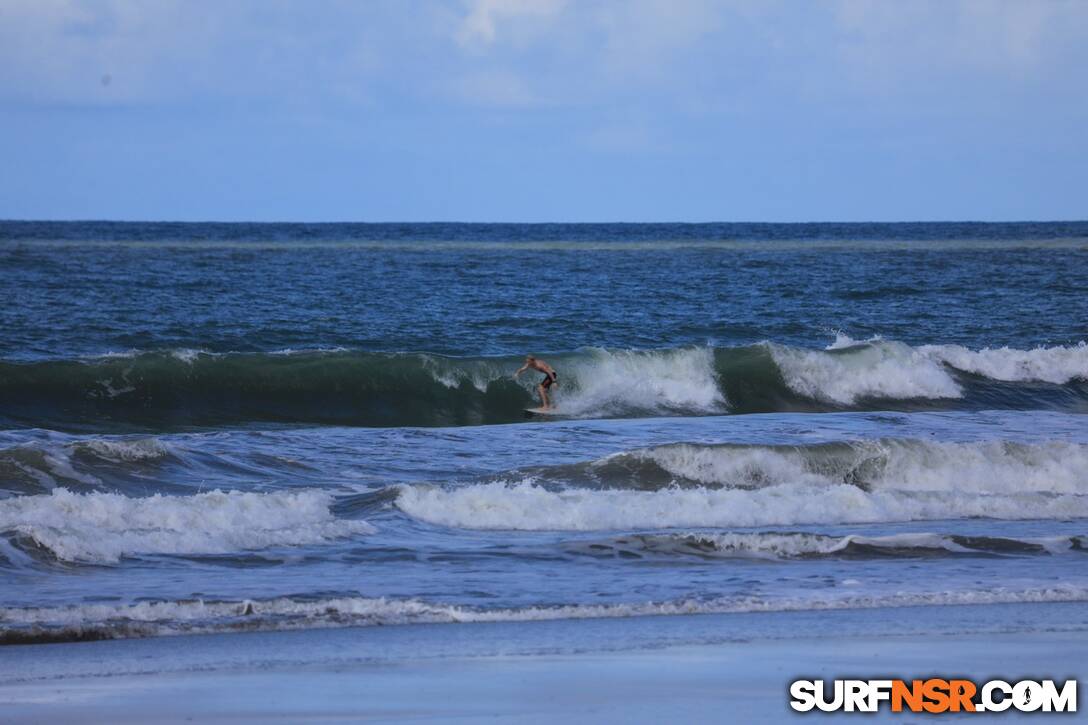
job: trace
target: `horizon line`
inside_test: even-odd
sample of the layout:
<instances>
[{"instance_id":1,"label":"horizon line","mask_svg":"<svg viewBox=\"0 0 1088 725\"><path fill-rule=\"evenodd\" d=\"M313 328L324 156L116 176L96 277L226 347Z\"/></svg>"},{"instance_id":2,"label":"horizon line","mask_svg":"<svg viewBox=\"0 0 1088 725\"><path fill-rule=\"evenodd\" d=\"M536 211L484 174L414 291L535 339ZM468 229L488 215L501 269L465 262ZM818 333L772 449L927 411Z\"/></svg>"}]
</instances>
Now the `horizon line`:
<instances>
[{"instance_id":1,"label":"horizon line","mask_svg":"<svg viewBox=\"0 0 1088 725\"><path fill-rule=\"evenodd\" d=\"M19 223L100 224L230 224L293 225L473 225L507 225L530 226L564 225L568 226L635 225L762 225L877 224L891 225L902 224L1077 224L1088 223L1088 218L1078 219L1012 219L992 220L970 219L824 220L789 221L748 220L664 221L476 221L454 220L329 220L315 221L285 220L205 219L197 220L175 219L126 219L92 218L39 219L27 218L0 218L0 224Z\"/></svg>"}]
</instances>

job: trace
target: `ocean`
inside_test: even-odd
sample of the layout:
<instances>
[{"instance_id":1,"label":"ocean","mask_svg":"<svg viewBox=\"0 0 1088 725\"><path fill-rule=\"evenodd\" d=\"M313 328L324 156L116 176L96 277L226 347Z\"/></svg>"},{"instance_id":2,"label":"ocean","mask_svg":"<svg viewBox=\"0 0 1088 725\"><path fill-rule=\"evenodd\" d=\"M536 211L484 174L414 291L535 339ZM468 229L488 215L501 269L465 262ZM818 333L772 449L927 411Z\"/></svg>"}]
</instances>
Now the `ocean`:
<instances>
[{"instance_id":1,"label":"ocean","mask_svg":"<svg viewBox=\"0 0 1088 725\"><path fill-rule=\"evenodd\" d=\"M1088 222L843 224L296 224L0 222L0 540L0 644L150 637L191 633L623 617L737 613L735 636L743 636L749 613L858 611L1088 601ZM557 369L556 417L533 416L539 373L512 378L528 353ZM913 630L943 631L942 617L928 614Z\"/></svg>"}]
</instances>

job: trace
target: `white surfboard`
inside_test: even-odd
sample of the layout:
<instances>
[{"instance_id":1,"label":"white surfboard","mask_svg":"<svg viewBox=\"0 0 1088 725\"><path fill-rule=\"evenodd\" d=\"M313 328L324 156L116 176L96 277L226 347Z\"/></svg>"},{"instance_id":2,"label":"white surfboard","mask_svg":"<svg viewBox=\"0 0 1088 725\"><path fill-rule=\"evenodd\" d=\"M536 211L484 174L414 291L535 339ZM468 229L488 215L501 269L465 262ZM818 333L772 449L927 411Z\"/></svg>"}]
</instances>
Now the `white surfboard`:
<instances>
[{"instance_id":1,"label":"white surfboard","mask_svg":"<svg viewBox=\"0 0 1088 725\"><path fill-rule=\"evenodd\" d=\"M529 414L550 417L555 417L562 416L562 413L554 407L545 409L546 408L535 407L537 408L526 408L525 412Z\"/></svg>"}]
</instances>

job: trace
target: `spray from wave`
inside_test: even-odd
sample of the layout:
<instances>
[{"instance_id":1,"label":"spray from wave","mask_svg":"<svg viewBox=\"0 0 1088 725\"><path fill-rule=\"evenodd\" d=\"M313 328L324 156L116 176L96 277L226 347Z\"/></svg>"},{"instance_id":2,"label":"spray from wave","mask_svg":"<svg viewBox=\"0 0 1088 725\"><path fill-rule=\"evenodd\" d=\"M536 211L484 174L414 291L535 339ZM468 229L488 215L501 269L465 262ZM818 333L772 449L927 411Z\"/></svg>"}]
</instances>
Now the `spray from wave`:
<instances>
[{"instance_id":1,"label":"spray from wave","mask_svg":"<svg viewBox=\"0 0 1088 725\"><path fill-rule=\"evenodd\" d=\"M950 399L963 397L963 391L950 372L937 361L903 343L887 342L872 342L854 346L834 346L828 351L803 350L769 343L767 346L787 385L791 390L807 398L843 406L852 406L864 399L908 400L913 399Z\"/></svg>"}]
</instances>

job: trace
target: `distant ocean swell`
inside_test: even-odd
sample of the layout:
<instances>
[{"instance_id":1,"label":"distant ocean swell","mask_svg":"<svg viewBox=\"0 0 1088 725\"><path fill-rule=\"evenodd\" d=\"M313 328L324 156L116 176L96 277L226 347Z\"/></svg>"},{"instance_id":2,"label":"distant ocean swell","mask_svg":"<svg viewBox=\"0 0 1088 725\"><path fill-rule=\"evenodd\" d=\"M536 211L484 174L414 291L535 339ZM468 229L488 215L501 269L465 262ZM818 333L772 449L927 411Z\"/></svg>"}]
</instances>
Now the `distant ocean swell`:
<instances>
[{"instance_id":1,"label":"distant ocean swell","mask_svg":"<svg viewBox=\"0 0 1088 725\"><path fill-rule=\"evenodd\" d=\"M210 353L194 349L112 355L98 358L0 362L0 425L70 428L124 426L163 428L257 422L318 423L370 426L438 426L507 423L523 420L523 408L535 404L535 373L515 382L510 375L521 362L517 357L454 358L424 353L374 353L344 350L265 353ZM876 339L858 343L842 336L826 349L797 348L769 342L733 348L695 347L646 351L591 349L545 356L561 372L556 397L560 412L571 417L624 417L796 411L974 409L987 408L1088 410L1088 344L1019 350L1005 347L973 350L954 345L911 345Z\"/></svg>"}]
</instances>

